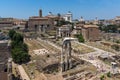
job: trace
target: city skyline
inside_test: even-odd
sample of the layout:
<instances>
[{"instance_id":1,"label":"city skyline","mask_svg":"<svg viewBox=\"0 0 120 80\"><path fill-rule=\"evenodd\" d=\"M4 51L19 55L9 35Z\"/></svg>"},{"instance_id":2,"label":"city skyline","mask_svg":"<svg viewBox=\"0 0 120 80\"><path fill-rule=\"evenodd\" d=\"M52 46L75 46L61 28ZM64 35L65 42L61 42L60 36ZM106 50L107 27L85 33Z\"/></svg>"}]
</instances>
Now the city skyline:
<instances>
[{"instance_id":1,"label":"city skyline","mask_svg":"<svg viewBox=\"0 0 120 80\"><path fill-rule=\"evenodd\" d=\"M82 16L86 19L95 19L95 17L98 17L98 19L103 19L103 18L107 19L111 19L115 17L115 16L119 16L120 14L120 10L119 12L120 4L119 6L120 1L118 0L98 0L100 1L96 0L76 0L72 1L64 0L50 0L52 1L46 0L29 0L29 2L24 0L11 0L13 1L7 0L1 0L0 7L0 12L1 10L0 15L2 17L10 17L27 19L31 16L37 16L38 14L38 10L41 9L43 10L43 14L44 16L48 14L48 12L52 12L54 14L60 13L63 14L68 13L66 12L71 11L73 14L73 19L80 19L81 15Z\"/></svg>"}]
</instances>

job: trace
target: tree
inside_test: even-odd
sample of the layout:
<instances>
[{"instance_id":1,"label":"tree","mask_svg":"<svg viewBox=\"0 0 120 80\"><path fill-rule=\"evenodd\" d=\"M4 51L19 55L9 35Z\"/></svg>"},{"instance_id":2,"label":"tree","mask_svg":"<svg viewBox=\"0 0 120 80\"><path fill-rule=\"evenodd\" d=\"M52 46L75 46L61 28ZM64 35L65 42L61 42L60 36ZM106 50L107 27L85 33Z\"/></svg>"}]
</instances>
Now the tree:
<instances>
[{"instance_id":1,"label":"tree","mask_svg":"<svg viewBox=\"0 0 120 80\"><path fill-rule=\"evenodd\" d=\"M61 15L59 12L57 15L60 19Z\"/></svg>"},{"instance_id":2,"label":"tree","mask_svg":"<svg viewBox=\"0 0 120 80\"><path fill-rule=\"evenodd\" d=\"M30 60L30 57L28 53L28 48L27 44L24 43L24 39L22 34L12 31L10 31L9 34L11 37L12 42L11 40L11 45L12 49L11 47L12 50L11 51L13 60L15 63L19 63L19 64L27 62ZM12 35L13 34L15 35Z\"/></svg>"},{"instance_id":3,"label":"tree","mask_svg":"<svg viewBox=\"0 0 120 80\"><path fill-rule=\"evenodd\" d=\"M21 46L21 47L23 50L24 51L28 53L28 48L27 44L23 43Z\"/></svg>"},{"instance_id":4,"label":"tree","mask_svg":"<svg viewBox=\"0 0 120 80\"><path fill-rule=\"evenodd\" d=\"M20 33L16 33L15 35L14 33L13 40L14 41L18 42L16 43L23 42L23 37Z\"/></svg>"},{"instance_id":5,"label":"tree","mask_svg":"<svg viewBox=\"0 0 120 80\"><path fill-rule=\"evenodd\" d=\"M118 26L116 25L108 25L106 26L100 26L99 30L100 29L102 31L115 33L117 32Z\"/></svg>"},{"instance_id":6,"label":"tree","mask_svg":"<svg viewBox=\"0 0 120 80\"><path fill-rule=\"evenodd\" d=\"M23 43L24 42L19 42L19 43L16 41L12 41L11 44L12 49L17 48L15 47L20 47Z\"/></svg>"},{"instance_id":7,"label":"tree","mask_svg":"<svg viewBox=\"0 0 120 80\"><path fill-rule=\"evenodd\" d=\"M11 39L13 39L13 37L16 32L17 31L11 30L10 30L8 34Z\"/></svg>"},{"instance_id":8,"label":"tree","mask_svg":"<svg viewBox=\"0 0 120 80\"><path fill-rule=\"evenodd\" d=\"M28 53L28 48L27 44L26 44L22 42L17 43L16 41L12 41L11 43L12 49L16 48L20 48L24 51Z\"/></svg>"},{"instance_id":9,"label":"tree","mask_svg":"<svg viewBox=\"0 0 120 80\"><path fill-rule=\"evenodd\" d=\"M78 40L78 41L84 43L85 41L82 35L83 34L78 34L74 36L79 39Z\"/></svg>"},{"instance_id":10,"label":"tree","mask_svg":"<svg viewBox=\"0 0 120 80\"><path fill-rule=\"evenodd\" d=\"M15 63L20 63L18 64L24 63L30 60L29 56L30 57L28 54L29 53L27 53L20 48L15 48L12 50L12 54L13 60Z\"/></svg>"}]
</instances>

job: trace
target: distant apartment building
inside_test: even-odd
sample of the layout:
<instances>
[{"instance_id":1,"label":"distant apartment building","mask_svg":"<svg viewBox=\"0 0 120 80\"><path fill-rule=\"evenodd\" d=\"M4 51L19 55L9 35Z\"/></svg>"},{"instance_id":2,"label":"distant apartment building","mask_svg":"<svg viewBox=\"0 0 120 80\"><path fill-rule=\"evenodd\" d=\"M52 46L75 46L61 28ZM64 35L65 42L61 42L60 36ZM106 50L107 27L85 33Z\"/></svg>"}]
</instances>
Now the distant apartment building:
<instances>
[{"instance_id":1,"label":"distant apartment building","mask_svg":"<svg viewBox=\"0 0 120 80\"><path fill-rule=\"evenodd\" d=\"M100 20L99 19L99 24L108 25L120 25L120 16L116 16L114 19L104 20L106 19Z\"/></svg>"},{"instance_id":2,"label":"distant apartment building","mask_svg":"<svg viewBox=\"0 0 120 80\"><path fill-rule=\"evenodd\" d=\"M79 22L79 24L83 24L84 26L85 22L85 21L83 17L81 15Z\"/></svg>"},{"instance_id":3,"label":"distant apartment building","mask_svg":"<svg viewBox=\"0 0 120 80\"><path fill-rule=\"evenodd\" d=\"M119 25L120 25L120 16L116 16L115 20L114 18L116 24Z\"/></svg>"},{"instance_id":4,"label":"distant apartment building","mask_svg":"<svg viewBox=\"0 0 120 80\"><path fill-rule=\"evenodd\" d=\"M99 24L108 25L120 25L120 16L116 16L114 19L104 20L106 19L100 20L99 19Z\"/></svg>"},{"instance_id":5,"label":"distant apartment building","mask_svg":"<svg viewBox=\"0 0 120 80\"><path fill-rule=\"evenodd\" d=\"M96 17L94 21L93 19L93 24L96 25L100 24L99 23L99 21L97 17Z\"/></svg>"},{"instance_id":6,"label":"distant apartment building","mask_svg":"<svg viewBox=\"0 0 120 80\"><path fill-rule=\"evenodd\" d=\"M104 19L100 19L99 22L100 25L107 25L106 20Z\"/></svg>"},{"instance_id":7,"label":"distant apartment building","mask_svg":"<svg viewBox=\"0 0 120 80\"><path fill-rule=\"evenodd\" d=\"M42 14L42 10L39 11L39 16L33 16L29 18L28 23L28 29L34 31L45 33L47 31L51 30L55 28L56 22L58 20L58 16L57 16L50 14L48 16L44 16L43 18Z\"/></svg>"},{"instance_id":8,"label":"distant apartment building","mask_svg":"<svg viewBox=\"0 0 120 80\"><path fill-rule=\"evenodd\" d=\"M11 29L15 26L21 25L25 27L26 22L23 20L12 18L0 18L0 29Z\"/></svg>"},{"instance_id":9,"label":"distant apartment building","mask_svg":"<svg viewBox=\"0 0 120 80\"><path fill-rule=\"evenodd\" d=\"M13 18L0 18L0 29L9 28L10 28L14 25Z\"/></svg>"}]
</instances>

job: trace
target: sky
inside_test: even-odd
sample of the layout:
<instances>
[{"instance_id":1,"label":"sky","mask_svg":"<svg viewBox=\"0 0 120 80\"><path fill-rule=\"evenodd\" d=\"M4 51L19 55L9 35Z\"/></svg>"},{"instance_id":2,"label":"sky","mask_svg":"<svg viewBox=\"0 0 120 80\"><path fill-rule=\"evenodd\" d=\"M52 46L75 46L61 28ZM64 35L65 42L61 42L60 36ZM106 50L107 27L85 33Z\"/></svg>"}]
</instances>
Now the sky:
<instances>
[{"instance_id":1,"label":"sky","mask_svg":"<svg viewBox=\"0 0 120 80\"><path fill-rule=\"evenodd\" d=\"M81 15L82 16L86 19L88 20L93 19L95 19L95 17L98 17L98 19L111 19L115 17L116 16L120 16L120 0L0 0L0 16L3 17L10 17L27 19L31 16L37 16L38 14L39 9L42 9L43 13L44 16L48 14L48 12L52 12L54 14L60 13L63 14L68 13L66 12L71 11L73 14L73 18L76 19L80 19Z\"/></svg>"}]
</instances>

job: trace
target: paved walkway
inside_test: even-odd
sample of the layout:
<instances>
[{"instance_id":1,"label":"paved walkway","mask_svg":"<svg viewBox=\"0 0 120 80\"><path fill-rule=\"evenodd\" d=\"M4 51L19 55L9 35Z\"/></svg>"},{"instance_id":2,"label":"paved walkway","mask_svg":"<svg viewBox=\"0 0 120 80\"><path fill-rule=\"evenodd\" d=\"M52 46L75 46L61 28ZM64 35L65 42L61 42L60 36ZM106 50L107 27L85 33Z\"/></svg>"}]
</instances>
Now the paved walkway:
<instances>
[{"instance_id":1,"label":"paved walkway","mask_svg":"<svg viewBox=\"0 0 120 80\"><path fill-rule=\"evenodd\" d=\"M24 69L22 65L18 65L18 69L20 74L22 78L22 80L30 80L30 79Z\"/></svg>"}]
</instances>

